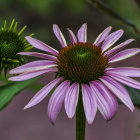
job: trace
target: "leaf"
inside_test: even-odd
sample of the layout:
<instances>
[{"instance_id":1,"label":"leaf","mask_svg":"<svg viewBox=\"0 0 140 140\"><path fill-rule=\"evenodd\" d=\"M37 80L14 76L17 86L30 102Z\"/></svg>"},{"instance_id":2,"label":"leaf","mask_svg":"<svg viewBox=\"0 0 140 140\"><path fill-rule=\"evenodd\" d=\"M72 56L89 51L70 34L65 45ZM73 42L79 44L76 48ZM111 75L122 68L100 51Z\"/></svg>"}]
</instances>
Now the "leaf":
<instances>
[{"instance_id":1,"label":"leaf","mask_svg":"<svg viewBox=\"0 0 140 140\"><path fill-rule=\"evenodd\" d=\"M11 102L14 97L15 96L21 92L19 91L21 91L28 86L38 78L34 78L32 79L20 82L11 82L5 85L1 86L0 87L0 110L1 110L5 107Z\"/></svg>"},{"instance_id":2,"label":"leaf","mask_svg":"<svg viewBox=\"0 0 140 140\"><path fill-rule=\"evenodd\" d=\"M140 108L140 90L135 89L127 86L125 86L125 87L129 93L130 96L134 105Z\"/></svg>"},{"instance_id":3,"label":"leaf","mask_svg":"<svg viewBox=\"0 0 140 140\"><path fill-rule=\"evenodd\" d=\"M28 89L36 92L42 89L45 85L41 83L36 82L32 82L28 88Z\"/></svg>"}]
</instances>

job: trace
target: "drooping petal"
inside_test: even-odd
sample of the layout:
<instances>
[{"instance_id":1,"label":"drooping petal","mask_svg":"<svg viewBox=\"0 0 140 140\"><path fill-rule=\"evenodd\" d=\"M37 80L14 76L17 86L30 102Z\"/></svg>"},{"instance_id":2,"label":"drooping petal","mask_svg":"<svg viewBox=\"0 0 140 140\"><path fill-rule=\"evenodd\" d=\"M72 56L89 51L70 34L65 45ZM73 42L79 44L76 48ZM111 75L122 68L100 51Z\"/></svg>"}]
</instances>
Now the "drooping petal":
<instances>
[{"instance_id":1,"label":"drooping petal","mask_svg":"<svg viewBox=\"0 0 140 140\"><path fill-rule=\"evenodd\" d=\"M96 87L100 92L108 104L111 111L110 114L110 119L113 117L117 110L118 106L118 104L116 98L113 94L102 82L98 81L96 81L95 85Z\"/></svg>"},{"instance_id":2,"label":"drooping petal","mask_svg":"<svg viewBox=\"0 0 140 140\"><path fill-rule=\"evenodd\" d=\"M12 74L16 74L25 72L31 70L31 71L35 70L39 68L41 69L41 67L44 67L46 69L47 67L51 67L54 66L54 62L49 60L38 60L40 61L36 61L30 62L28 63L13 69L8 73Z\"/></svg>"},{"instance_id":3,"label":"drooping petal","mask_svg":"<svg viewBox=\"0 0 140 140\"><path fill-rule=\"evenodd\" d=\"M65 109L67 114L69 118L73 118L73 117L75 113L76 108L78 100L79 92L79 84L77 83L75 83L71 85L66 93L65 100Z\"/></svg>"},{"instance_id":4,"label":"drooping petal","mask_svg":"<svg viewBox=\"0 0 140 140\"><path fill-rule=\"evenodd\" d=\"M84 23L80 28L78 31L77 35L79 42L87 42L87 23Z\"/></svg>"},{"instance_id":5,"label":"drooping petal","mask_svg":"<svg viewBox=\"0 0 140 140\"><path fill-rule=\"evenodd\" d=\"M55 121L60 110L66 94L66 92L69 87L70 82L66 80L67 81L62 82L55 90L50 99L48 105L48 115L50 120L53 125Z\"/></svg>"},{"instance_id":6,"label":"drooping petal","mask_svg":"<svg viewBox=\"0 0 140 140\"><path fill-rule=\"evenodd\" d=\"M33 71L21 74L17 76L10 77L8 80L15 81L22 81L30 79L43 74L46 73L51 72L55 72L58 70L55 68L50 68L48 69L41 70L35 71Z\"/></svg>"},{"instance_id":7,"label":"drooping petal","mask_svg":"<svg viewBox=\"0 0 140 140\"><path fill-rule=\"evenodd\" d=\"M26 40L33 46L38 49L48 52L53 55L57 56L58 55L58 51L46 44L36 39L29 36L26 36Z\"/></svg>"},{"instance_id":8,"label":"drooping petal","mask_svg":"<svg viewBox=\"0 0 140 140\"><path fill-rule=\"evenodd\" d=\"M91 88L93 93L95 94L98 106L99 109L101 113L106 120L108 120L112 119L112 118L116 112L117 108L118 108L118 104L116 98L102 83L98 81L93 81L95 82L90 82L90 86Z\"/></svg>"},{"instance_id":9,"label":"drooping petal","mask_svg":"<svg viewBox=\"0 0 140 140\"><path fill-rule=\"evenodd\" d=\"M21 52L17 54L22 55L33 56L43 58L50 60L56 61L57 59L57 57L50 55L42 53L34 52Z\"/></svg>"},{"instance_id":10,"label":"drooping petal","mask_svg":"<svg viewBox=\"0 0 140 140\"><path fill-rule=\"evenodd\" d=\"M77 39L73 32L71 31L73 30L68 29L69 34L71 42L73 43L77 43Z\"/></svg>"},{"instance_id":11,"label":"drooping petal","mask_svg":"<svg viewBox=\"0 0 140 140\"><path fill-rule=\"evenodd\" d=\"M113 93L128 107L132 112L134 110L134 106L126 89L120 84L114 80L110 77L106 76L104 76L101 78L100 79L112 92Z\"/></svg>"},{"instance_id":12,"label":"drooping petal","mask_svg":"<svg viewBox=\"0 0 140 140\"><path fill-rule=\"evenodd\" d=\"M122 49L135 40L136 39L129 39L127 40L122 43L111 49L106 52L105 51L105 55L109 56L108 57L121 50Z\"/></svg>"},{"instance_id":13,"label":"drooping petal","mask_svg":"<svg viewBox=\"0 0 140 140\"><path fill-rule=\"evenodd\" d=\"M127 49L120 52L113 56L109 59L109 63L111 63L123 60L133 56L139 53L140 51L140 49L138 48L134 48L132 49Z\"/></svg>"},{"instance_id":14,"label":"drooping petal","mask_svg":"<svg viewBox=\"0 0 140 140\"><path fill-rule=\"evenodd\" d=\"M107 71L109 72L106 72L107 75L112 77L114 79L124 84L137 89L140 89L140 82L137 81L131 78L121 75L114 73Z\"/></svg>"},{"instance_id":15,"label":"drooping petal","mask_svg":"<svg viewBox=\"0 0 140 140\"><path fill-rule=\"evenodd\" d=\"M120 75L132 77L140 77L140 68L128 67L120 67L116 68L110 68L105 70L107 71L111 71L112 73L116 73Z\"/></svg>"},{"instance_id":16,"label":"drooping petal","mask_svg":"<svg viewBox=\"0 0 140 140\"><path fill-rule=\"evenodd\" d=\"M67 46L67 44L65 39L61 31L58 26L59 25L53 24L53 31L58 40L63 48Z\"/></svg>"},{"instance_id":17,"label":"drooping petal","mask_svg":"<svg viewBox=\"0 0 140 140\"><path fill-rule=\"evenodd\" d=\"M101 33L99 35L93 44L96 46L100 46L101 44L106 38L110 32L112 28L110 25L108 28L107 28Z\"/></svg>"},{"instance_id":18,"label":"drooping petal","mask_svg":"<svg viewBox=\"0 0 140 140\"><path fill-rule=\"evenodd\" d=\"M82 90L83 104L86 118L88 123L91 124L92 124L93 121L95 117L97 109L97 104L95 95L93 94L90 88L87 84L82 84Z\"/></svg>"},{"instance_id":19,"label":"drooping petal","mask_svg":"<svg viewBox=\"0 0 140 140\"><path fill-rule=\"evenodd\" d=\"M24 108L25 109L29 108L38 104L39 103L48 95L55 85L59 83L62 79L61 76L60 78L56 78L56 79L52 81L44 87L38 92L36 94L29 102Z\"/></svg>"},{"instance_id":20,"label":"drooping petal","mask_svg":"<svg viewBox=\"0 0 140 140\"><path fill-rule=\"evenodd\" d=\"M123 30L119 30L117 31L116 31L110 34L104 41L101 47L102 51L104 52L105 51L115 43L123 34Z\"/></svg>"}]
</instances>

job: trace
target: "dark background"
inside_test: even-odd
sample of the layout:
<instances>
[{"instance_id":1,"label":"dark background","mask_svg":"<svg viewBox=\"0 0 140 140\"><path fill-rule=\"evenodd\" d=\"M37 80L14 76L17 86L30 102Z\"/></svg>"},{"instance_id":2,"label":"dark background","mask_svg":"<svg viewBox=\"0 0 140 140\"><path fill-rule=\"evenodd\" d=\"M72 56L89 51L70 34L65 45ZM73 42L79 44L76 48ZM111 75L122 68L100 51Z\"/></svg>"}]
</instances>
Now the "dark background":
<instances>
[{"instance_id":1,"label":"dark background","mask_svg":"<svg viewBox=\"0 0 140 140\"><path fill-rule=\"evenodd\" d=\"M131 27L123 23L115 18L110 16L104 12L100 8L96 8L89 3L85 0L0 0L0 25L3 26L5 18L10 23L14 17L19 23L19 29L26 25L28 27L24 33L25 35L29 35L31 33L35 33L34 37L46 43L59 50L62 48L53 33L51 25L55 23L59 25L68 43L70 42L67 31L68 27L76 33L82 24L86 22L88 25L88 42L93 43L99 33L105 28L109 26L113 26L113 31L123 28L125 32L123 36L117 43L124 41L130 38L136 38L136 41L127 47L139 47L140 41L140 35L134 31ZM38 105L34 107L27 110L23 110L23 108L37 91L26 89L17 96L14 99L4 110L0 112L0 140L66 140L75 140L75 117L71 120L68 119L63 107L61 111L54 126L50 124L47 114L47 107L49 96L42 102ZM116 115L110 122L106 122L98 111L97 115L92 125L87 125L86 134L86 140L139 140L140 136L136 136L140 131L137 127L140 121L140 110L136 108L134 112L129 111L128 108L121 104ZM140 26L140 6L137 0L103 0L103 3L109 7L112 10L125 19L131 19L135 25L139 30ZM140 63L139 62L140 56L138 55L134 57L115 64L113 66L131 66L140 67ZM54 75L50 75L42 78L38 81L39 83L46 84L53 79Z\"/></svg>"}]
</instances>

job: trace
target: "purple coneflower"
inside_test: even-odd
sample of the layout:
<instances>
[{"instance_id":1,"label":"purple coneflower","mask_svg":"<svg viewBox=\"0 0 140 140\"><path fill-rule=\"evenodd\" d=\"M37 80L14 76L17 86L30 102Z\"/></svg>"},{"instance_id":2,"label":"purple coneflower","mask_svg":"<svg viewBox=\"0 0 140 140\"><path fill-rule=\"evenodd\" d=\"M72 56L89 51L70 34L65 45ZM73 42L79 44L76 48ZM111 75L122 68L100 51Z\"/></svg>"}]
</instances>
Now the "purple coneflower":
<instances>
[{"instance_id":1,"label":"purple coneflower","mask_svg":"<svg viewBox=\"0 0 140 140\"><path fill-rule=\"evenodd\" d=\"M14 69L10 71L10 74L19 74L19 75L9 78L9 80L16 81L21 81L29 79L43 74L52 72L56 73L56 78L39 91L30 101L25 107L25 109L34 106L40 102L49 94L51 90L55 87L55 89L49 101L48 106L48 115L52 123L54 123L64 101L65 108L68 118L72 118L75 113L79 95L79 90L81 90L82 97L84 110L87 122L90 124L93 122L97 109L98 108L101 113L106 120L110 120L116 112L118 107L117 97L132 111L135 109L127 91L120 83L124 84L133 88L140 89L140 82L137 81L129 77L140 77L140 68L126 67L111 68L109 64L120 61L135 55L139 53L140 49L136 48L130 49L121 50L135 39L129 39L122 43L112 48L110 47L123 35L123 30L118 30L110 34L111 27L106 28L97 38L93 44L87 42L87 24L83 24L79 30L78 29L77 38L69 28L68 30L71 42L68 46L64 37L58 26L54 23L53 28L54 33L63 48L59 51L58 51L46 44L36 39L30 37L26 37L27 41L34 47L43 51L47 52L47 54L35 52L22 52L18 54L23 55L34 56L46 59L44 60L34 61L23 65Z\"/></svg>"}]
</instances>

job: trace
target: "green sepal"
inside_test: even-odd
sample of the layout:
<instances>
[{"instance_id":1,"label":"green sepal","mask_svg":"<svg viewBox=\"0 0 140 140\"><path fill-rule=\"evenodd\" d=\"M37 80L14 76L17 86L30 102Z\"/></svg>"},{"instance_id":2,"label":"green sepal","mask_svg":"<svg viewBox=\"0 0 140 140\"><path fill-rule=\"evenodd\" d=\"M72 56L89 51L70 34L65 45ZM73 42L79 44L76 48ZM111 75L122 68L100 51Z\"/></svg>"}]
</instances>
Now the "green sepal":
<instances>
[{"instance_id":1,"label":"green sepal","mask_svg":"<svg viewBox=\"0 0 140 140\"><path fill-rule=\"evenodd\" d=\"M23 51L26 52L32 49L34 47L32 46L29 47L24 49Z\"/></svg>"}]
</instances>

